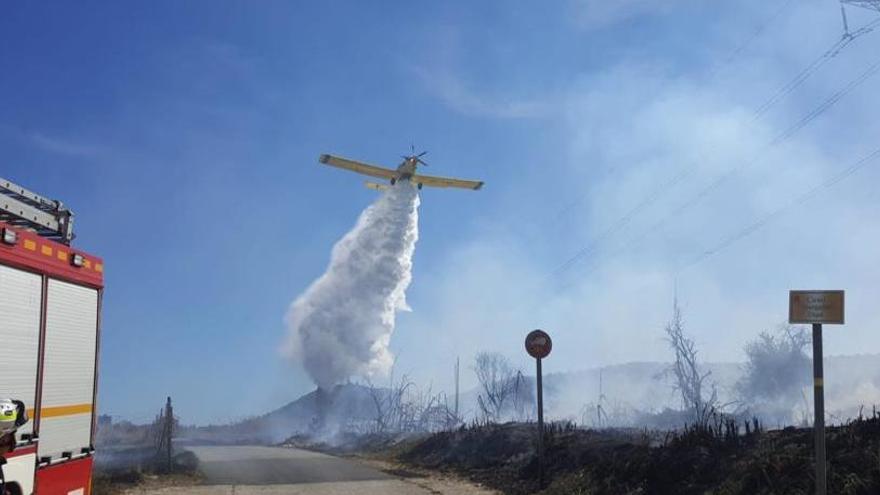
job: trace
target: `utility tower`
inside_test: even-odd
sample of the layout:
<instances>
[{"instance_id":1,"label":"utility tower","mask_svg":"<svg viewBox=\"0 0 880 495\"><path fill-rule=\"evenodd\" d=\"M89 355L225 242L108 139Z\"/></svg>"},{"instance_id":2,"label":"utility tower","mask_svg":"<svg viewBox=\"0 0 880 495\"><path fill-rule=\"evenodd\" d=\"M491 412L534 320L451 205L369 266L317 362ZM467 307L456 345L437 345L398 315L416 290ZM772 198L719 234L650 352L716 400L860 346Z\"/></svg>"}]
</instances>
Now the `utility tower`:
<instances>
[{"instance_id":1,"label":"utility tower","mask_svg":"<svg viewBox=\"0 0 880 495\"><path fill-rule=\"evenodd\" d=\"M847 4L868 9L874 10L880 12L880 0L841 0L841 4Z\"/></svg>"},{"instance_id":2,"label":"utility tower","mask_svg":"<svg viewBox=\"0 0 880 495\"><path fill-rule=\"evenodd\" d=\"M848 42L861 35L874 30L878 22L878 18L857 30L850 32L850 28L845 7L847 5L880 12L880 0L840 0L840 6L844 32L842 41Z\"/></svg>"}]
</instances>

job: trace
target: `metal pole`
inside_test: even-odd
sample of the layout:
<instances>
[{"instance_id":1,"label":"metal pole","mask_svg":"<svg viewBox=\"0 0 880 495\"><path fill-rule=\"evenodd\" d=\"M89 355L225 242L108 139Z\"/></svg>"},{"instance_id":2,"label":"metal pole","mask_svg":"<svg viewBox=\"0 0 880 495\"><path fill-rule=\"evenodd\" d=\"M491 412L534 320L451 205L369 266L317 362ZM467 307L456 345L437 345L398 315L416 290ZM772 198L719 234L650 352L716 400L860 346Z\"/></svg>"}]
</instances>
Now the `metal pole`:
<instances>
[{"instance_id":1,"label":"metal pole","mask_svg":"<svg viewBox=\"0 0 880 495\"><path fill-rule=\"evenodd\" d=\"M814 409L815 461L816 495L827 495L826 478L825 424L824 419L824 394L823 371L822 328L822 324L813 324L812 328L814 385Z\"/></svg>"},{"instance_id":2,"label":"metal pole","mask_svg":"<svg viewBox=\"0 0 880 495\"><path fill-rule=\"evenodd\" d=\"M459 393L460 371L460 359L458 356L456 360L455 371L455 401L454 406L456 426L458 425L459 419Z\"/></svg>"},{"instance_id":3,"label":"metal pole","mask_svg":"<svg viewBox=\"0 0 880 495\"><path fill-rule=\"evenodd\" d=\"M167 464L167 469L170 474L173 466L172 461L172 447L173 425L173 411L170 397L167 398L165 417L165 433Z\"/></svg>"},{"instance_id":4,"label":"metal pole","mask_svg":"<svg viewBox=\"0 0 880 495\"><path fill-rule=\"evenodd\" d=\"M538 452L539 474L539 489L543 489L544 485L544 453L543 440L544 432L543 409L542 364L540 358L536 358L537 371L536 375L537 389L537 404L538 426Z\"/></svg>"}]
</instances>

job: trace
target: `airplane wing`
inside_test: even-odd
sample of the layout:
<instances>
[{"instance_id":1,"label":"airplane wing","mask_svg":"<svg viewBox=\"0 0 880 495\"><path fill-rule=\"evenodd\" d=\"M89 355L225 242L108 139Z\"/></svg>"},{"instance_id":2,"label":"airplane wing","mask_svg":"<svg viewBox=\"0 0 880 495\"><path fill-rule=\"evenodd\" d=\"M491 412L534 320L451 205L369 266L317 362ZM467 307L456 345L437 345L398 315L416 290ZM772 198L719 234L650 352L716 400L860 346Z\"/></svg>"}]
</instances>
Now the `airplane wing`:
<instances>
[{"instance_id":1,"label":"airplane wing","mask_svg":"<svg viewBox=\"0 0 880 495\"><path fill-rule=\"evenodd\" d=\"M326 154L322 154L319 159L320 163L333 166L344 169L350 170L364 175L386 179L391 179L397 177L397 173L393 170L375 166L360 162Z\"/></svg>"},{"instance_id":2,"label":"airplane wing","mask_svg":"<svg viewBox=\"0 0 880 495\"><path fill-rule=\"evenodd\" d=\"M444 188L449 187L478 190L483 186L484 182L440 177L421 175L413 175L411 179L412 182L422 184L426 186Z\"/></svg>"}]
</instances>

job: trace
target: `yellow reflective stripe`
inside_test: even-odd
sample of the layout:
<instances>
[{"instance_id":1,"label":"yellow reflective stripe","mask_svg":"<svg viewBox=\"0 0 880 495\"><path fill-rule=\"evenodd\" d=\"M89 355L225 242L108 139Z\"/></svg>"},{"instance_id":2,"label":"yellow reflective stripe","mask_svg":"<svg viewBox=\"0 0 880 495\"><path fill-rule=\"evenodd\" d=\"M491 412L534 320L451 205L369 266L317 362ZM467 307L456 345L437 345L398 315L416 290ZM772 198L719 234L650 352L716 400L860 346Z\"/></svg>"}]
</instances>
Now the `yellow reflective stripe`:
<instances>
[{"instance_id":1,"label":"yellow reflective stripe","mask_svg":"<svg viewBox=\"0 0 880 495\"><path fill-rule=\"evenodd\" d=\"M25 239L23 244L25 249L33 251L35 251L37 246L35 242L31 240L27 239Z\"/></svg>"},{"instance_id":2,"label":"yellow reflective stripe","mask_svg":"<svg viewBox=\"0 0 880 495\"><path fill-rule=\"evenodd\" d=\"M41 253L44 255L48 256L52 256L53 252L53 250L51 246L47 245L42 245L41 248Z\"/></svg>"},{"instance_id":3,"label":"yellow reflective stripe","mask_svg":"<svg viewBox=\"0 0 880 495\"><path fill-rule=\"evenodd\" d=\"M40 413L41 418L48 418L90 413L92 412L92 403L83 404L63 406L47 407L41 408Z\"/></svg>"}]
</instances>

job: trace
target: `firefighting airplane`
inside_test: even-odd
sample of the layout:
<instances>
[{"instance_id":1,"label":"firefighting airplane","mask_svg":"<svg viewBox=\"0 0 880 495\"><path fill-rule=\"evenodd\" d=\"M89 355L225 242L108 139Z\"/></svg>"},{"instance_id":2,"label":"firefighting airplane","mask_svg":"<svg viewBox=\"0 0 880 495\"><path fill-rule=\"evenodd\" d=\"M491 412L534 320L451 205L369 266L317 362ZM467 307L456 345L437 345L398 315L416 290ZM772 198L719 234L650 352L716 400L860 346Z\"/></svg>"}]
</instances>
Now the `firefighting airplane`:
<instances>
[{"instance_id":1,"label":"firefighting airplane","mask_svg":"<svg viewBox=\"0 0 880 495\"><path fill-rule=\"evenodd\" d=\"M416 185L420 189L424 186L444 188L448 187L478 190L483 186L484 182L423 175L415 173L418 165L429 165L420 158L428 152L415 154L413 146L411 155L401 157L405 160L396 169L392 169L371 165L361 162L326 154L322 154L319 159L320 163L353 171L368 176L389 180L392 186L399 181L407 180ZM366 182L368 188L379 190L386 189L388 185Z\"/></svg>"}]
</instances>

